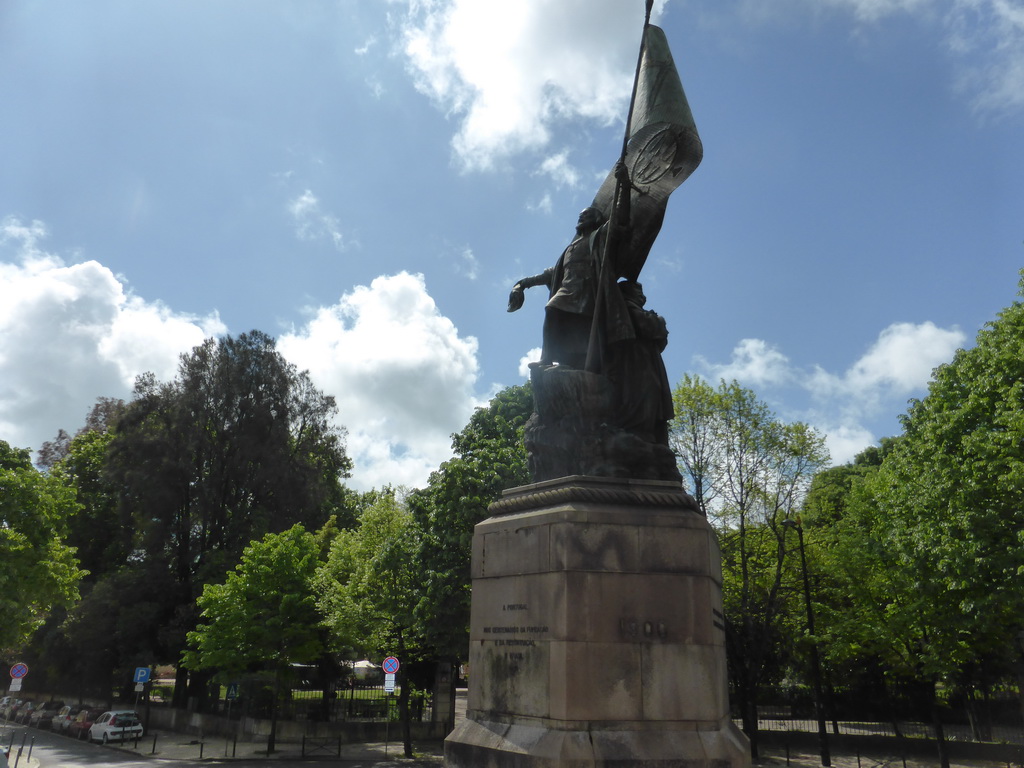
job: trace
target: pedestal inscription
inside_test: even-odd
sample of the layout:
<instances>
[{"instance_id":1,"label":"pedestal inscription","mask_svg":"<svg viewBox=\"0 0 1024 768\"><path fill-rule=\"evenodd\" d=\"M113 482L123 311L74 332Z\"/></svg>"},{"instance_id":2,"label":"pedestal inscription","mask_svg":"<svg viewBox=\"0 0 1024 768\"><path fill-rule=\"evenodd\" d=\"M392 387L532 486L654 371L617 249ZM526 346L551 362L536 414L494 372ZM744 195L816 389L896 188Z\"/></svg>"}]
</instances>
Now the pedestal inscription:
<instances>
[{"instance_id":1,"label":"pedestal inscription","mask_svg":"<svg viewBox=\"0 0 1024 768\"><path fill-rule=\"evenodd\" d=\"M478 524L474 538L468 717L446 741L446 764L454 768L492 766L680 766L742 766L748 764L746 740L729 720L722 616L720 559L715 535L676 484L575 477L512 490L491 511L511 511Z\"/></svg>"}]
</instances>

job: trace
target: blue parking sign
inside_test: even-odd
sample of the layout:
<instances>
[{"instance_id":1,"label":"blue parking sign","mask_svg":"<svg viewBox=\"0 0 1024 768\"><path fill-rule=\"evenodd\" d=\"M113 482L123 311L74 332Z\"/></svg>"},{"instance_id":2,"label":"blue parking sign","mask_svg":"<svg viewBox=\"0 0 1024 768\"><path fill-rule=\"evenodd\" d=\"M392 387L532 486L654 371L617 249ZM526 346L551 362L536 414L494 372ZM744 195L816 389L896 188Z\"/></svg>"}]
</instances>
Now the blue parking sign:
<instances>
[{"instance_id":1,"label":"blue parking sign","mask_svg":"<svg viewBox=\"0 0 1024 768\"><path fill-rule=\"evenodd\" d=\"M145 683L150 680L151 672L150 668L146 667L139 667L135 669L133 682L138 683Z\"/></svg>"}]
</instances>

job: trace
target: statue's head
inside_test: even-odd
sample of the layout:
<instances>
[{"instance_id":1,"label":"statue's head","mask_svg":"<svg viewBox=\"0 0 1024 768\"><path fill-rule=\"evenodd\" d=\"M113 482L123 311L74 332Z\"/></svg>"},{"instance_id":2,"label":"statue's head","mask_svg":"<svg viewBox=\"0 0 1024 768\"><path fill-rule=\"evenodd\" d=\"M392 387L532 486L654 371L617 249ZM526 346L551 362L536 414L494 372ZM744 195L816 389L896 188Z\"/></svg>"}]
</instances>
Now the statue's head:
<instances>
[{"instance_id":1,"label":"statue's head","mask_svg":"<svg viewBox=\"0 0 1024 768\"><path fill-rule=\"evenodd\" d=\"M593 207L587 207L579 215L577 226L577 232L588 232L598 228L604 222L604 216L600 209Z\"/></svg>"},{"instance_id":2,"label":"statue's head","mask_svg":"<svg viewBox=\"0 0 1024 768\"><path fill-rule=\"evenodd\" d=\"M642 308L646 302L646 297L643 292L642 285L635 281L621 281L617 285L625 301L629 304Z\"/></svg>"}]
</instances>

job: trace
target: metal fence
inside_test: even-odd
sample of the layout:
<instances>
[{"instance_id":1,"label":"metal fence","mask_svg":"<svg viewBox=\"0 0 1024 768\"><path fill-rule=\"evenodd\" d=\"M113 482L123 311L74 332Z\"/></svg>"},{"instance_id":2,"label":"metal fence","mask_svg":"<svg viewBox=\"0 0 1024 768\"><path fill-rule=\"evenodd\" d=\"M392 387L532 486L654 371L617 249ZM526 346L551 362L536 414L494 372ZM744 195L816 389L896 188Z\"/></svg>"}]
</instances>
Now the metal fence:
<instances>
[{"instance_id":1,"label":"metal fence","mask_svg":"<svg viewBox=\"0 0 1024 768\"><path fill-rule=\"evenodd\" d=\"M883 736L914 739L936 739L936 732L934 725L928 723L909 721L886 722L872 721L838 721L828 720L826 726L828 734L850 736ZM980 729L973 729L968 725L943 723L944 740L958 742L994 743L1024 745L1024 730L1021 726L992 724ZM761 716L758 720L758 731L802 733L818 733L818 724L816 720L777 716Z\"/></svg>"},{"instance_id":2,"label":"metal fence","mask_svg":"<svg viewBox=\"0 0 1024 768\"><path fill-rule=\"evenodd\" d=\"M400 720L399 703L400 688L389 693L383 683L345 680L314 687L290 686L279 695L277 717L283 720L326 722L377 722L396 721ZM223 698L219 706L220 712L233 719L245 716L269 718L274 694L274 681L266 679L251 679L240 682L237 699L231 702ZM433 698L430 692L410 688L409 703L410 716L413 721L429 721L432 717Z\"/></svg>"}]
</instances>

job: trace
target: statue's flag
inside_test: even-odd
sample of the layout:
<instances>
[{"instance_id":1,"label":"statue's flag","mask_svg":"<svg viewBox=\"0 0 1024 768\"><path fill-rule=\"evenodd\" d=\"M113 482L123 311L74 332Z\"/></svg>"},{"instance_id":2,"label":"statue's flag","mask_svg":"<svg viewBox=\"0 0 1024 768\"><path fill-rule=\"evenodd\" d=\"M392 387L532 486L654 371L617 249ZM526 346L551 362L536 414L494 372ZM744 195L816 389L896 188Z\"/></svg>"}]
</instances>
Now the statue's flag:
<instances>
[{"instance_id":1,"label":"statue's flag","mask_svg":"<svg viewBox=\"0 0 1024 768\"><path fill-rule=\"evenodd\" d=\"M628 242L622 243L614 257L615 277L636 281L661 227L669 195L696 169L703 157L702 144L663 30L649 23L644 30L634 106L628 132L625 161L634 188L630 194L630 234ZM610 217L616 182L611 172L596 195L593 205Z\"/></svg>"}]
</instances>

